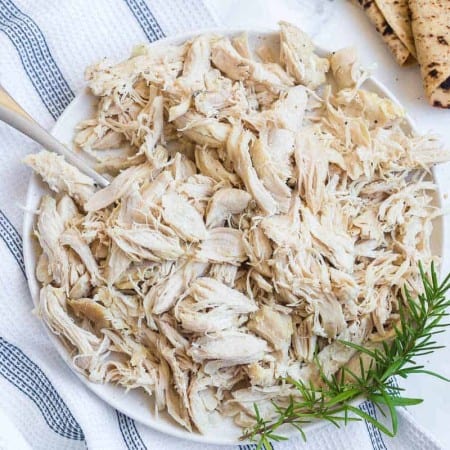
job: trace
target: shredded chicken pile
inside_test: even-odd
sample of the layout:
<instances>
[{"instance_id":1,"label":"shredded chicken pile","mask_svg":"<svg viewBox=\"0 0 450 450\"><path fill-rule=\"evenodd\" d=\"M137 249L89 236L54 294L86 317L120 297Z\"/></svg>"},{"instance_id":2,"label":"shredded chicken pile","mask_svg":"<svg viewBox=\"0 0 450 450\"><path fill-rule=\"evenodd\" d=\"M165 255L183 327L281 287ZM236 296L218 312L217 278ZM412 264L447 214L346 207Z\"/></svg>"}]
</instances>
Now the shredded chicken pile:
<instances>
[{"instance_id":1,"label":"shredded chicken pile","mask_svg":"<svg viewBox=\"0 0 450 450\"><path fill-rule=\"evenodd\" d=\"M182 427L204 433L223 416L231 416L240 427L250 426L254 420L254 401L267 419L274 415L272 400L281 404L297 393L286 379L318 380L314 354L328 377L355 358L354 351L337 342L338 338L359 344L387 339L393 334L404 284L418 286L417 261L429 262L432 219L440 212L431 204L434 185L426 176L428 167L449 157L431 138L412 136L402 128L404 111L394 103L360 87L366 78L353 49L344 49L323 58L317 55L309 38L292 24L281 23L279 53L264 45L252 55L245 35L228 37L204 35L178 46L137 48L130 59L115 65L103 61L87 69L88 86L99 101L94 117L80 124L74 142L98 161L98 169L113 176L110 186L97 191L92 180L57 156L44 151L25 159L57 195L43 197L34 230L42 251L37 264L37 278L42 284L38 313L51 329L58 334L73 354L73 364L92 381L143 389L154 398L155 410L166 410Z\"/></svg>"}]
</instances>

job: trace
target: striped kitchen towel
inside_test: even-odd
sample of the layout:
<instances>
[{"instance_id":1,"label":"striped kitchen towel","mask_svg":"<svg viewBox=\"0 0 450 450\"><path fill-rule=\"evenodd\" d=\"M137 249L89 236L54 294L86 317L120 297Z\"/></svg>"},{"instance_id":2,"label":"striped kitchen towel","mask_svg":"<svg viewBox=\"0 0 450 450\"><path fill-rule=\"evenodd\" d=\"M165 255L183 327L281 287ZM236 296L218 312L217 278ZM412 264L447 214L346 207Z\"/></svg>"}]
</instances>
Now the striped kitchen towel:
<instances>
[{"instance_id":1,"label":"striped kitchen towel","mask_svg":"<svg viewBox=\"0 0 450 450\"><path fill-rule=\"evenodd\" d=\"M180 440L144 427L105 403L89 391L63 362L47 338L42 325L32 313L32 303L27 288L22 250L21 223L29 170L20 162L25 155L38 150L37 146L5 125L0 123L0 388L0 449L83 449L98 450L213 449L218 447ZM0 0L0 83L45 127L50 128L84 84L83 73L86 66L106 56L119 60L126 57L133 45L184 31L214 26L214 19L201 0ZM412 422L406 413L402 412L399 437L393 440L384 437L368 423L354 423L342 429L327 427L310 435L307 445L299 439L273 445L276 450L289 449L438 449L438 445ZM360 407L370 416L380 415L369 402ZM250 449L254 446L240 445L240 449Z\"/></svg>"}]
</instances>

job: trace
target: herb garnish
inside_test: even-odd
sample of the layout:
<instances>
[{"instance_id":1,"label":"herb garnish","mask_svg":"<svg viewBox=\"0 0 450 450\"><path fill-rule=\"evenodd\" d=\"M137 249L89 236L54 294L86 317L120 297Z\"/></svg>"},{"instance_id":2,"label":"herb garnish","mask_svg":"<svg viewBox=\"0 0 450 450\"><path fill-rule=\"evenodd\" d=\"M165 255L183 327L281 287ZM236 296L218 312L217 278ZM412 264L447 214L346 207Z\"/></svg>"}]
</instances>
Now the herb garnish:
<instances>
[{"instance_id":1,"label":"herb garnish","mask_svg":"<svg viewBox=\"0 0 450 450\"><path fill-rule=\"evenodd\" d=\"M448 381L445 377L428 370L422 365L416 363L415 358L429 354L442 347L435 342L434 336L442 332L450 323L442 323L442 319L447 316L446 310L450 305L450 300L446 300L446 294L450 289L450 274L440 283L433 263L428 274L419 263L423 292L414 299L407 287L404 288L404 305L399 307L400 320L395 328L396 334L392 340L383 342L377 347L371 348L344 341L342 343L360 352L360 361L358 374L344 366L336 376L327 379L319 367L321 381L320 385L287 379L286 381L294 385L301 398L291 398L288 406L274 405L278 417L269 421L261 417L257 405L254 405L256 420L255 426L245 432L240 439L249 439L258 443L258 449L271 449L270 441L280 441L288 439L278 431L284 425L290 425L297 429L306 441L303 425L315 420L325 420L339 427L343 423L365 419L387 435L393 436L397 433L398 421L396 407L420 404L423 399L402 397L402 389L391 382L391 377L399 376L404 378L417 373L427 374ZM363 397L373 402L377 408L386 407L391 421L390 429L351 403L358 397Z\"/></svg>"}]
</instances>

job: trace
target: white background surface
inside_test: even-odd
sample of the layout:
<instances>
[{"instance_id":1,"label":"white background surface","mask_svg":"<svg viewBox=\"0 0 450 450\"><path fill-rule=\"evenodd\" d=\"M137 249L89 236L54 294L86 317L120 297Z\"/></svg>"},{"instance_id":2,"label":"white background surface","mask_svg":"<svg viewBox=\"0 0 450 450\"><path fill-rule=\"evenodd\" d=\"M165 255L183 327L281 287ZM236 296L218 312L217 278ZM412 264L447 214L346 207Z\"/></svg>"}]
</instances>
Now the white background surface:
<instances>
[{"instance_id":1,"label":"white background surface","mask_svg":"<svg viewBox=\"0 0 450 450\"><path fill-rule=\"evenodd\" d=\"M437 132L446 146L450 147L450 110L437 109L428 105L423 93L419 69L417 65L410 67L399 67L382 41L361 10L346 0L205 0L218 19L223 25L233 27L263 27L276 28L278 20L286 20L296 24L313 37L316 44L328 49L333 50L348 46L354 46L358 49L362 63L367 66L377 64L372 74L387 86L396 96L412 117L421 132ZM450 385L430 377L417 375L402 383L407 389L406 395L425 399L424 403L408 409L419 422L435 435L445 448L450 449ZM423 361L428 368L450 378L450 347L439 351ZM450 198L450 163L437 169L441 176L447 174L446 182L441 185L441 192ZM450 344L450 331L439 337L443 344ZM450 227L446 226L446 246L450 246ZM448 198L444 205L445 210L450 211L450 202ZM442 268L443 273L450 272L449 264ZM447 226L450 221L447 216Z\"/></svg>"}]
</instances>

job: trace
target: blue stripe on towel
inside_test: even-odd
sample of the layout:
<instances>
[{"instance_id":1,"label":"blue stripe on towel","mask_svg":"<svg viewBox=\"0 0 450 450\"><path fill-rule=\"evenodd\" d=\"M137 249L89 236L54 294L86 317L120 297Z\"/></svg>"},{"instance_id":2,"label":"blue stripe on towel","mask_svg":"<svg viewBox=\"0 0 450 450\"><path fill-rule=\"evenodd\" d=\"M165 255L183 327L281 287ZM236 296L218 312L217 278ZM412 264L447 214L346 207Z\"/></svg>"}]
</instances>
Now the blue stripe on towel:
<instances>
[{"instance_id":1,"label":"blue stripe on towel","mask_svg":"<svg viewBox=\"0 0 450 450\"><path fill-rule=\"evenodd\" d=\"M239 450L256 450L257 446L257 444L248 444L246 445L240 445L238 446ZM275 448L271 442L270 444L272 450Z\"/></svg>"},{"instance_id":2,"label":"blue stripe on towel","mask_svg":"<svg viewBox=\"0 0 450 450\"><path fill-rule=\"evenodd\" d=\"M136 428L134 420L116 410L117 417L121 433L126 446L128 450L147 450L147 448L143 442Z\"/></svg>"},{"instance_id":3,"label":"blue stripe on towel","mask_svg":"<svg viewBox=\"0 0 450 450\"><path fill-rule=\"evenodd\" d=\"M83 441L85 438L82 429L66 405L42 370L19 349L0 337L0 375L16 387L34 402L40 411L45 421L53 431L62 436L70 439Z\"/></svg>"},{"instance_id":4,"label":"blue stripe on towel","mask_svg":"<svg viewBox=\"0 0 450 450\"><path fill-rule=\"evenodd\" d=\"M23 256L22 240L20 235L4 213L0 209L0 236L14 257L18 264L25 277L25 268Z\"/></svg>"},{"instance_id":5,"label":"blue stripe on towel","mask_svg":"<svg viewBox=\"0 0 450 450\"><path fill-rule=\"evenodd\" d=\"M144 32L148 40L151 42L166 37L162 29L156 20L150 9L144 0L125 0L127 5L135 17L140 26Z\"/></svg>"},{"instance_id":6,"label":"blue stripe on towel","mask_svg":"<svg viewBox=\"0 0 450 450\"><path fill-rule=\"evenodd\" d=\"M369 422L365 420L366 427L374 450L387 450L387 447L383 440L382 434L381 434L380 430L373 425ZM359 406L362 411L370 415L375 419L377 419L376 409L371 401L366 401Z\"/></svg>"},{"instance_id":7,"label":"blue stripe on towel","mask_svg":"<svg viewBox=\"0 0 450 450\"><path fill-rule=\"evenodd\" d=\"M58 117L69 103L73 99L74 95L60 70L53 59L44 36L42 32L34 21L28 16L23 13L9 0L0 0L0 30L4 31L11 41L17 50L25 70L35 88L44 104L54 119Z\"/></svg>"}]
</instances>

